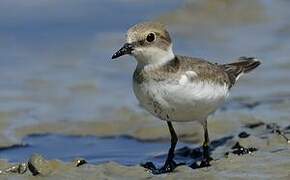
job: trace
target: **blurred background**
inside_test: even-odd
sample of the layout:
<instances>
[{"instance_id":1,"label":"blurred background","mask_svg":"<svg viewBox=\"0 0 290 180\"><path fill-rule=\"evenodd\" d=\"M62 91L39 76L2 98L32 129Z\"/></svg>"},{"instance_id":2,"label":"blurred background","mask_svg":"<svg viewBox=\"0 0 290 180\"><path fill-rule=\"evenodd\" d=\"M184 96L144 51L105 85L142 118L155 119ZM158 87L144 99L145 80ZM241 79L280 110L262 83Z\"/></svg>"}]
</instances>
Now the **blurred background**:
<instances>
[{"instance_id":1,"label":"blurred background","mask_svg":"<svg viewBox=\"0 0 290 180\"><path fill-rule=\"evenodd\" d=\"M212 126L216 129L213 133L235 132L231 125L225 130L221 127L219 119L225 120L225 124L239 124L242 117L285 125L289 125L290 93L290 21L289 0L218 0L214 1L206 0L177 0L167 1L145 0L105 0L101 1L89 0L1 0L0 7L0 146L6 146L20 141L21 137L28 134L50 132L54 133L110 135L128 134L140 138L157 138L168 137L167 129L161 126L162 122L157 121L151 116L140 108L133 94L131 80L136 63L132 57L126 56L115 61L111 61L111 56L125 41L125 34L128 28L139 22L150 20L159 21L167 25L173 40L175 53L185 55L204 58L214 62L224 63L236 60L239 56L254 56L262 60L262 65L255 71L243 77L234 89L227 105L212 118L212 122L218 122ZM199 139L191 126L188 131L178 128L185 138ZM152 133L148 133L149 128Z\"/></svg>"}]
</instances>

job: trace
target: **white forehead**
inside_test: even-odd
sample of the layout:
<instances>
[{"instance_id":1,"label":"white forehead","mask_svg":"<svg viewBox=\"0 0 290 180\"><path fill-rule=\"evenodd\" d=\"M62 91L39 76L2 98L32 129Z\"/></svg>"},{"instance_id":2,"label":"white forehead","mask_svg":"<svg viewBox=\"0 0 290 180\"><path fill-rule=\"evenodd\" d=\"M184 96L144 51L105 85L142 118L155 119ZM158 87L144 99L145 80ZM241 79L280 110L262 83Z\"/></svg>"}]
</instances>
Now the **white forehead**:
<instances>
[{"instance_id":1,"label":"white forehead","mask_svg":"<svg viewBox=\"0 0 290 180\"><path fill-rule=\"evenodd\" d=\"M138 32L136 31L132 31L128 30L126 37L127 37L127 42L130 43L131 43L137 40L138 38Z\"/></svg>"}]
</instances>

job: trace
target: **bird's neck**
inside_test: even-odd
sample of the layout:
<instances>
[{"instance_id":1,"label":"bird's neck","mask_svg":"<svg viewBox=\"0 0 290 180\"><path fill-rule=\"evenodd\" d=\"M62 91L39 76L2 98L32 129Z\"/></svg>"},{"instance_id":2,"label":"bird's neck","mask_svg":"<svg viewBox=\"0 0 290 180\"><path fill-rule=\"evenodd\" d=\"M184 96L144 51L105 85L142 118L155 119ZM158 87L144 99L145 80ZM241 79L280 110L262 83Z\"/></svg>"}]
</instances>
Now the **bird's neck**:
<instances>
[{"instance_id":1,"label":"bird's neck","mask_svg":"<svg viewBox=\"0 0 290 180\"><path fill-rule=\"evenodd\" d=\"M171 46L166 50L168 51L160 50L151 50L146 54L141 55L137 57L134 57L137 59L138 65L137 63L137 68L146 69L154 69L159 67L167 63L173 59L175 58L175 56L172 50L172 46Z\"/></svg>"}]
</instances>

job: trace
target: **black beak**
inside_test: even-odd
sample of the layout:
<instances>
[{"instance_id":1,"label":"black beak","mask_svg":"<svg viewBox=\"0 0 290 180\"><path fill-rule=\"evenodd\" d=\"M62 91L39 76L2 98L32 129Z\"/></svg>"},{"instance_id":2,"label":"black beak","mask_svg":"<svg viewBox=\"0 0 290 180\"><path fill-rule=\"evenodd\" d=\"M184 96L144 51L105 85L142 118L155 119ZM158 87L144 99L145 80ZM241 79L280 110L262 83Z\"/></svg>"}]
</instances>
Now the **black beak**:
<instances>
[{"instance_id":1,"label":"black beak","mask_svg":"<svg viewBox=\"0 0 290 180\"><path fill-rule=\"evenodd\" d=\"M114 59L127 54L131 54L131 53L134 49L132 44L128 43L125 43L121 49L119 50L114 54L113 53L112 59Z\"/></svg>"}]
</instances>

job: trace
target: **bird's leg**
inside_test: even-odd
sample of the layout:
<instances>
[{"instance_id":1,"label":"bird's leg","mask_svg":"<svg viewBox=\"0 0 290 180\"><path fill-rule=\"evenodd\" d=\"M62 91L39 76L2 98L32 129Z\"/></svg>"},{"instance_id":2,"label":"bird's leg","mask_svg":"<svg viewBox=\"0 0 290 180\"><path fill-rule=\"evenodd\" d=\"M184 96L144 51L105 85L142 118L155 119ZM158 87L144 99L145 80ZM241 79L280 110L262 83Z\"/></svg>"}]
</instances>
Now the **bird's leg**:
<instances>
[{"instance_id":1,"label":"bird's leg","mask_svg":"<svg viewBox=\"0 0 290 180\"><path fill-rule=\"evenodd\" d=\"M183 163L178 164L174 162L173 157L174 159L174 152L178 139L178 138L173 127L171 122L167 121L167 123L171 137L171 144L170 148L168 152L167 158L162 168L158 169L156 168L152 162L148 162L142 165L144 167L152 171L153 174L159 174L171 172L179 165L183 165Z\"/></svg>"},{"instance_id":2,"label":"bird's leg","mask_svg":"<svg viewBox=\"0 0 290 180\"><path fill-rule=\"evenodd\" d=\"M207 120L205 120L203 124L204 134L203 152L203 157L201 158L203 158L201 162L200 167L205 167L210 166L210 160L212 160L211 156L210 158L209 147L209 139L207 125Z\"/></svg>"},{"instance_id":3,"label":"bird's leg","mask_svg":"<svg viewBox=\"0 0 290 180\"><path fill-rule=\"evenodd\" d=\"M173 127L171 122L167 121L167 123L171 137L171 146L168 152L167 158L164 165L160 170L160 171L165 172L171 172L176 168L177 164L175 163L173 159L174 157L174 152L178 139L178 138Z\"/></svg>"}]
</instances>

